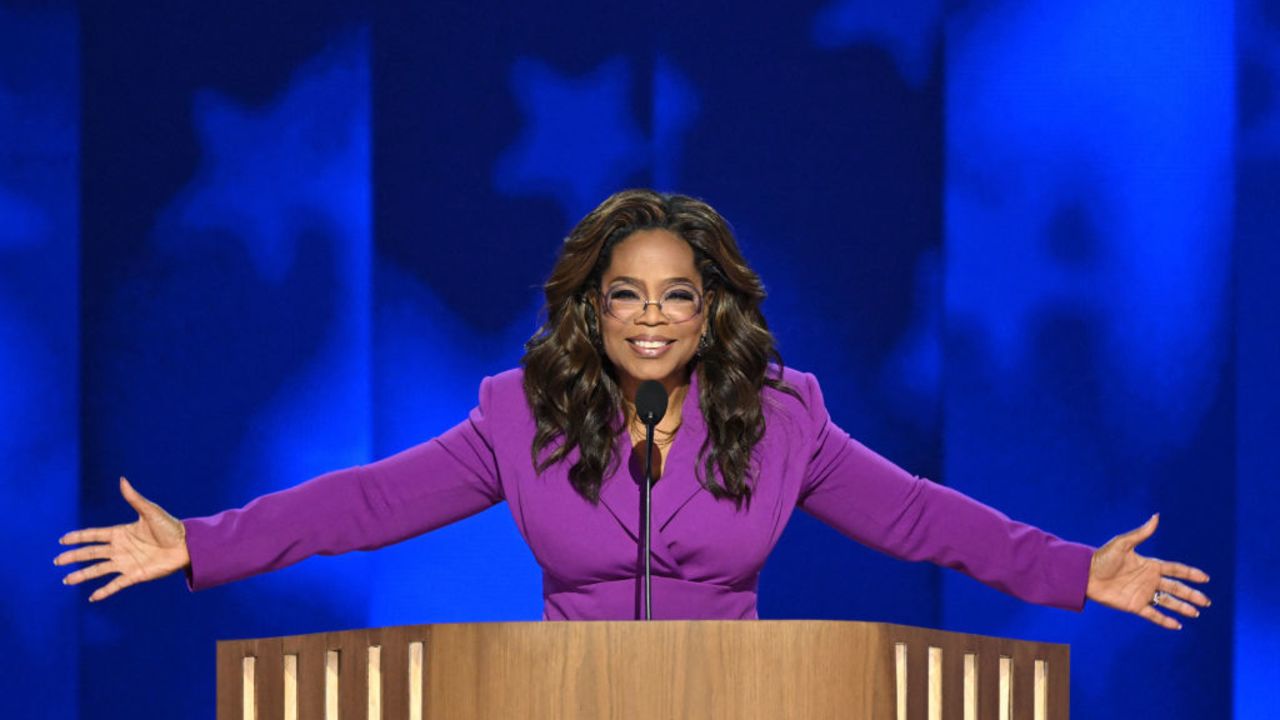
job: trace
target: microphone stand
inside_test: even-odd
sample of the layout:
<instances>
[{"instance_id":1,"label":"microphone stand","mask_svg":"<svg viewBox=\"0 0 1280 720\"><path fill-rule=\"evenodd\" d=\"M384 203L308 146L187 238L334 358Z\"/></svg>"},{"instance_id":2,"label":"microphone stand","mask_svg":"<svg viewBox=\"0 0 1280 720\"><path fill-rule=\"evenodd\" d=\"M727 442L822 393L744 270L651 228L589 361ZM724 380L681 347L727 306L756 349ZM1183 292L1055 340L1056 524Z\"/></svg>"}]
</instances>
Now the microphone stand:
<instances>
[{"instance_id":1,"label":"microphone stand","mask_svg":"<svg viewBox=\"0 0 1280 720\"><path fill-rule=\"evenodd\" d=\"M651 572L652 526L653 446L656 425L663 419L667 410L669 397L661 384L654 380L647 380L639 384L636 393L636 416L645 424L645 463L643 501L644 527L642 531L643 577L644 620L652 620L652 576Z\"/></svg>"},{"instance_id":2,"label":"microphone stand","mask_svg":"<svg viewBox=\"0 0 1280 720\"><path fill-rule=\"evenodd\" d=\"M644 478L645 482L644 494L643 563L643 585L644 617L645 621L652 620L651 585L651 538L652 526L651 509L653 480L652 479L652 456L656 421L651 414L644 419L646 430L646 453Z\"/></svg>"}]
</instances>

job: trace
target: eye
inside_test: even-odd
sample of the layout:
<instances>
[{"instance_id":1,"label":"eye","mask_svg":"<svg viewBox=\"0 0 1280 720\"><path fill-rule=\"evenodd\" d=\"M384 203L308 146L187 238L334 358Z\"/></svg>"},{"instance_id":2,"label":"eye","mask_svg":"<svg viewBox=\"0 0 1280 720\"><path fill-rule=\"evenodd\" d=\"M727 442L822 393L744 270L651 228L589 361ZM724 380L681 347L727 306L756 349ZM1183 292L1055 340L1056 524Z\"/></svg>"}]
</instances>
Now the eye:
<instances>
[{"instance_id":1,"label":"eye","mask_svg":"<svg viewBox=\"0 0 1280 720\"><path fill-rule=\"evenodd\" d=\"M692 289L684 288L675 288L667 291L663 296L663 302L693 302L696 298L696 294Z\"/></svg>"},{"instance_id":2,"label":"eye","mask_svg":"<svg viewBox=\"0 0 1280 720\"><path fill-rule=\"evenodd\" d=\"M640 299L640 296L633 290L626 288L615 288L609 292L608 297L610 300L631 301Z\"/></svg>"}]
</instances>

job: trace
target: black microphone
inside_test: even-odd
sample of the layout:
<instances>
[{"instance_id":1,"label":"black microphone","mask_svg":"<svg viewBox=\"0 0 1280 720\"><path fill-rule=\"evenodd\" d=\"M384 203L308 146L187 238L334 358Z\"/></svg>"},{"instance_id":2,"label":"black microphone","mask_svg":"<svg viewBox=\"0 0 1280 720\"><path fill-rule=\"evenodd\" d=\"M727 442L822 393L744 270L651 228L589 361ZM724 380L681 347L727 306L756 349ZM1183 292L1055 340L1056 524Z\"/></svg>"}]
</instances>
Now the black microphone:
<instances>
[{"instance_id":1,"label":"black microphone","mask_svg":"<svg viewBox=\"0 0 1280 720\"><path fill-rule=\"evenodd\" d=\"M651 585L651 533L652 529L651 506L653 480L652 475L652 457L655 427L665 415L668 405L668 396L662 384L652 379L639 384L636 395L636 414L646 428L645 467L643 549L643 591L645 612L644 620L652 620Z\"/></svg>"},{"instance_id":2,"label":"black microphone","mask_svg":"<svg viewBox=\"0 0 1280 720\"><path fill-rule=\"evenodd\" d=\"M668 405L668 396L662 384L654 380L646 380L639 385L636 395L636 409L638 418L650 428L657 425L665 415Z\"/></svg>"}]
</instances>

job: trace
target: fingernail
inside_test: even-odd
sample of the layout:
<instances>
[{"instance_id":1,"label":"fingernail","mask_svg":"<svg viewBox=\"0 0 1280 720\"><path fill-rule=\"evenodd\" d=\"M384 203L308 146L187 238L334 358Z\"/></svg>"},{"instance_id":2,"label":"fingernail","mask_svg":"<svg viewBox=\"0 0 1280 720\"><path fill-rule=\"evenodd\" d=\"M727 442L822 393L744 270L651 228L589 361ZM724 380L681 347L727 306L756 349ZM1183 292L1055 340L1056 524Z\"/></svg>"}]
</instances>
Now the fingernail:
<instances>
[{"instance_id":1,"label":"fingernail","mask_svg":"<svg viewBox=\"0 0 1280 720\"><path fill-rule=\"evenodd\" d=\"M61 582L63 583L61 584L67 585L68 583L68 582L67 578L63 578Z\"/></svg>"}]
</instances>

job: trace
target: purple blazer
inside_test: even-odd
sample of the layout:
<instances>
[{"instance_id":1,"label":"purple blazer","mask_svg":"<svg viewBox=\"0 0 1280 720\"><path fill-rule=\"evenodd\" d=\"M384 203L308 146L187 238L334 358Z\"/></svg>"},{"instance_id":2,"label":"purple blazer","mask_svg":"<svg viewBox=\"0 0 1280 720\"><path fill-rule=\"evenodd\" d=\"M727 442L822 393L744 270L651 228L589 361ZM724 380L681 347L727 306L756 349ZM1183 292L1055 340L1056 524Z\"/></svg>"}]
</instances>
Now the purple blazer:
<instances>
[{"instance_id":1,"label":"purple blazer","mask_svg":"<svg viewBox=\"0 0 1280 720\"><path fill-rule=\"evenodd\" d=\"M860 542L904 560L928 560L960 571L1028 602L1078 610L1083 606L1092 549L1022 524L955 491L907 473L854 440L830 421L814 376L787 369L783 377L805 400L765 388L766 431L755 452L759 470L751 503L739 511L730 501L718 501L697 482L693 467L707 429L698 405L697 378L684 401L682 423L653 494L653 611L656 619L744 619L757 617L757 583L762 566L797 506ZM631 472L631 445L620 437L618 470L604 481L598 506L577 495L567 478L575 454L539 475L532 466L530 450L536 426L522 390L522 370L510 370L481 382L479 404L468 419L439 437L375 463L325 474L295 487L255 499L244 508L184 521L191 558L190 587L201 589L284 567L313 555L372 549L419 535L481 511L504 499L543 572L544 618L556 620L634 619L638 616L637 553L640 489Z\"/></svg>"}]
</instances>

